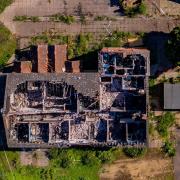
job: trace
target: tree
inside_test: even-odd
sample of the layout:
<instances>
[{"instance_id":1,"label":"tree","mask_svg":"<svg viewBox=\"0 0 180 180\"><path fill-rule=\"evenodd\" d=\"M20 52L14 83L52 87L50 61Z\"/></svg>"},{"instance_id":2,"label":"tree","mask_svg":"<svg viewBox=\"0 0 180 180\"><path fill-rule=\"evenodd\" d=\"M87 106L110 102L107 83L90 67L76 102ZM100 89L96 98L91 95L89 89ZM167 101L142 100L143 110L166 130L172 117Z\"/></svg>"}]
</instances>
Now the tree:
<instances>
[{"instance_id":1,"label":"tree","mask_svg":"<svg viewBox=\"0 0 180 180\"><path fill-rule=\"evenodd\" d=\"M168 128L172 126L175 122L175 118L174 114L170 113L171 112L167 112L165 113L161 116L157 117L158 124L157 129L157 130L162 137L167 137L168 135Z\"/></svg>"},{"instance_id":2,"label":"tree","mask_svg":"<svg viewBox=\"0 0 180 180\"><path fill-rule=\"evenodd\" d=\"M146 14L146 9L147 11L146 6L143 2L139 5L138 9L138 13L141 14Z\"/></svg>"},{"instance_id":3,"label":"tree","mask_svg":"<svg viewBox=\"0 0 180 180\"><path fill-rule=\"evenodd\" d=\"M174 145L171 141L170 143L167 139L167 141L165 141L164 146L162 148L165 154L166 154L170 157L175 156L176 152L175 147L174 149Z\"/></svg>"}]
</instances>

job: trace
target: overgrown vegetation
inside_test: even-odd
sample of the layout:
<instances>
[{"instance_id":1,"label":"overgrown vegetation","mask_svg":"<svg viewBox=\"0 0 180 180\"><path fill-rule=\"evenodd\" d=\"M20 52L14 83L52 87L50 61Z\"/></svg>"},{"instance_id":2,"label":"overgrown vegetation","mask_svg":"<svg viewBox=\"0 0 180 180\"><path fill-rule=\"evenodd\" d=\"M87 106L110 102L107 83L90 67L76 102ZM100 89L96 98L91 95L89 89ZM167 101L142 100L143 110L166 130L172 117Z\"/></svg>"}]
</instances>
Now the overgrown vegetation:
<instances>
[{"instance_id":1,"label":"overgrown vegetation","mask_svg":"<svg viewBox=\"0 0 180 180\"><path fill-rule=\"evenodd\" d=\"M168 58L170 59L172 63L176 65L180 65L180 26L175 28L170 32L170 38L167 43L166 46L166 50Z\"/></svg>"},{"instance_id":2,"label":"overgrown vegetation","mask_svg":"<svg viewBox=\"0 0 180 180\"><path fill-rule=\"evenodd\" d=\"M170 140L166 140L162 148L163 152L170 157L176 156L175 155L176 152L174 143L169 141Z\"/></svg>"},{"instance_id":3,"label":"overgrown vegetation","mask_svg":"<svg viewBox=\"0 0 180 180\"><path fill-rule=\"evenodd\" d=\"M15 16L13 20L16 21L21 21L25 22L26 21L39 22L40 20L38 16L28 16L22 15L24 16Z\"/></svg>"},{"instance_id":4,"label":"overgrown vegetation","mask_svg":"<svg viewBox=\"0 0 180 180\"><path fill-rule=\"evenodd\" d=\"M147 151L147 149L145 148L129 147L130 148L126 147L128 148L124 148L123 151L128 157L135 158L139 157L144 156Z\"/></svg>"},{"instance_id":5,"label":"overgrown vegetation","mask_svg":"<svg viewBox=\"0 0 180 180\"><path fill-rule=\"evenodd\" d=\"M14 0L1 0L0 3L0 13L2 13L6 7L10 5Z\"/></svg>"},{"instance_id":6,"label":"overgrown vegetation","mask_svg":"<svg viewBox=\"0 0 180 180\"><path fill-rule=\"evenodd\" d=\"M133 148L125 148L122 152L122 149L118 148L112 148L104 150L100 149L85 148L81 149L77 148L61 149L52 148L47 154L50 160L48 167L42 167L44 168L39 167L29 166L21 166L19 160L19 153L12 151L6 151L6 156L3 151L0 151L0 175L1 175L0 179L5 180L10 180L14 179L21 180L65 180L72 180L70 179L77 180L83 179L92 180L98 180L100 172L105 168L102 168L105 163L111 163L118 159L123 159L124 163L126 163L126 159L131 160L127 157L134 158L142 158L143 154L147 161L153 157L161 157L161 151L158 149L148 149L148 151L143 148L137 148L131 147ZM129 177L124 175L124 173L119 173L119 178L123 179ZM173 152L166 143L166 152ZM7 156L9 163L9 165L7 161L6 157ZM125 152L128 157L124 156Z\"/></svg>"},{"instance_id":7,"label":"overgrown vegetation","mask_svg":"<svg viewBox=\"0 0 180 180\"><path fill-rule=\"evenodd\" d=\"M155 80L157 79L153 78L149 78L149 87L153 87L155 84Z\"/></svg>"},{"instance_id":8,"label":"overgrown vegetation","mask_svg":"<svg viewBox=\"0 0 180 180\"><path fill-rule=\"evenodd\" d=\"M7 62L14 52L16 48L16 42L15 37L11 35L10 31L1 24L0 25L0 69L1 69L5 66Z\"/></svg>"},{"instance_id":9,"label":"overgrown vegetation","mask_svg":"<svg viewBox=\"0 0 180 180\"><path fill-rule=\"evenodd\" d=\"M160 116L155 116L153 112L149 113L149 134L153 136L155 131L158 132L158 133L162 139L163 144L162 148L162 152L164 152L167 156L171 157L175 155L175 145L172 139L172 134L170 134L170 127L172 127L175 123L175 116L174 114L170 112L166 112L164 113Z\"/></svg>"},{"instance_id":10,"label":"overgrown vegetation","mask_svg":"<svg viewBox=\"0 0 180 180\"><path fill-rule=\"evenodd\" d=\"M62 22L66 24L70 24L69 25L75 22L75 17L73 16L64 15L60 14L54 14L56 15L52 15L50 19L53 21L58 22Z\"/></svg>"},{"instance_id":11,"label":"overgrown vegetation","mask_svg":"<svg viewBox=\"0 0 180 180\"><path fill-rule=\"evenodd\" d=\"M139 35L126 32L118 32L116 31L111 34L112 35L106 36L108 35L104 35L97 37L99 38L98 41L94 35L90 33L86 34L82 34L75 36L59 35L55 33L45 33L41 35L36 36L31 38L31 44L45 43L50 44L67 44L68 46L68 57L69 59L84 55L93 51L97 51L101 49L103 47L120 47L127 43L129 37L139 37L137 36Z\"/></svg>"},{"instance_id":12,"label":"overgrown vegetation","mask_svg":"<svg viewBox=\"0 0 180 180\"><path fill-rule=\"evenodd\" d=\"M112 20L110 21L115 21L117 19L113 18L103 15L104 16L96 16L94 19L94 21L105 21L106 20L107 21Z\"/></svg>"},{"instance_id":13,"label":"overgrown vegetation","mask_svg":"<svg viewBox=\"0 0 180 180\"><path fill-rule=\"evenodd\" d=\"M175 117L173 113L169 112L165 112L162 116L157 116L156 119L158 124L157 125L157 130L161 136L165 138L166 137L168 137L168 130L175 122Z\"/></svg>"},{"instance_id":14,"label":"overgrown vegetation","mask_svg":"<svg viewBox=\"0 0 180 180\"><path fill-rule=\"evenodd\" d=\"M7 152L7 156L12 170L12 174L10 170L3 151L0 154L1 161L0 162L0 172L2 179L10 180L15 179L34 180L46 180L69 179L85 179L94 180L99 179L98 175L100 169L104 163L110 163L119 157L122 153L121 149L113 148L108 150L86 149L78 149L72 148L70 149L50 149L49 155L50 163L48 167L42 168L38 168L31 166L21 166L19 162L19 157L18 153L12 152Z\"/></svg>"}]
</instances>

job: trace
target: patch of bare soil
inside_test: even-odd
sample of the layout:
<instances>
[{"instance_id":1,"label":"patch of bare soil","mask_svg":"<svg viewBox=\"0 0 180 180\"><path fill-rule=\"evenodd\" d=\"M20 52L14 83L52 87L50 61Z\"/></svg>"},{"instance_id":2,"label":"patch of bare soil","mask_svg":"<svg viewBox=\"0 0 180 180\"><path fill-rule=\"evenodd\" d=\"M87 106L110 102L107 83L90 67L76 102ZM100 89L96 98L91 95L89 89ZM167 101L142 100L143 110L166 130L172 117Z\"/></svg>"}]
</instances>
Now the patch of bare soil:
<instances>
[{"instance_id":1,"label":"patch of bare soil","mask_svg":"<svg viewBox=\"0 0 180 180\"><path fill-rule=\"evenodd\" d=\"M100 179L103 180L137 180L158 179L162 179L168 176L169 177L173 177L173 168L172 159L166 158L161 157L161 155L155 154L152 153L149 157L145 157L140 159L128 159L130 158L125 159L121 159L116 161L112 164L104 166L100 175Z\"/></svg>"},{"instance_id":2,"label":"patch of bare soil","mask_svg":"<svg viewBox=\"0 0 180 180\"><path fill-rule=\"evenodd\" d=\"M30 165L38 167L44 167L48 166L49 162L49 161L45 153L46 152L41 150L37 150L35 151L31 151L25 152L27 151L22 151L20 154L20 161L21 165Z\"/></svg>"}]
</instances>

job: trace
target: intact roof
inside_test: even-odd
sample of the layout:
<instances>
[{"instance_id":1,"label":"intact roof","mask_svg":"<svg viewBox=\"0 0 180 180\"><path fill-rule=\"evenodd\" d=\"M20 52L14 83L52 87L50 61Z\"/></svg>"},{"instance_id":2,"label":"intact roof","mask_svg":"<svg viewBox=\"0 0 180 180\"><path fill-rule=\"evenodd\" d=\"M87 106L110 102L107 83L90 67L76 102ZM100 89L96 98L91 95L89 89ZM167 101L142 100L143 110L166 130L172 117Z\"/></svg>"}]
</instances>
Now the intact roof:
<instances>
[{"instance_id":1,"label":"intact roof","mask_svg":"<svg viewBox=\"0 0 180 180\"><path fill-rule=\"evenodd\" d=\"M180 83L176 84L165 83L164 86L164 109L175 110L176 110L180 109Z\"/></svg>"},{"instance_id":2,"label":"intact roof","mask_svg":"<svg viewBox=\"0 0 180 180\"><path fill-rule=\"evenodd\" d=\"M48 46L46 45L38 45L37 49L38 47L38 73L47 73L48 71Z\"/></svg>"},{"instance_id":3,"label":"intact roof","mask_svg":"<svg viewBox=\"0 0 180 180\"><path fill-rule=\"evenodd\" d=\"M55 51L54 49L55 59L55 72L60 73L64 72L63 68L65 68L65 62L67 59L67 45L55 45Z\"/></svg>"},{"instance_id":4,"label":"intact roof","mask_svg":"<svg viewBox=\"0 0 180 180\"><path fill-rule=\"evenodd\" d=\"M14 74L9 74L7 75L6 86L5 97L4 112L7 112L9 108L9 104L10 94L14 92L16 89L18 84L20 84L27 81L50 81L61 82L65 82L70 85L73 85L79 94L80 93L81 93L86 96L95 97L99 91L99 74L97 73L73 73L75 74L69 73L49 73L45 74L35 73L26 74L12 73Z\"/></svg>"},{"instance_id":5,"label":"intact roof","mask_svg":"<svg viewBox=\"0 0 180 180\"><path fill-rule=\"evenodd\" d=\"M79 73L80 71L80 61L71 61L72 65L72 69L73 73Z\"/></svg>"},{"instance_id":6,"label":"intact roof","mask_svg":"<svg viewBox=\"0 0 180 180\"><path fill-rule=\"evenodd\" d=\"M32 65L31 61L22 61L20 62L21 64L21 70L20 68L21 73L31 73L32 71Z\"/></svg>"}]
</instances>

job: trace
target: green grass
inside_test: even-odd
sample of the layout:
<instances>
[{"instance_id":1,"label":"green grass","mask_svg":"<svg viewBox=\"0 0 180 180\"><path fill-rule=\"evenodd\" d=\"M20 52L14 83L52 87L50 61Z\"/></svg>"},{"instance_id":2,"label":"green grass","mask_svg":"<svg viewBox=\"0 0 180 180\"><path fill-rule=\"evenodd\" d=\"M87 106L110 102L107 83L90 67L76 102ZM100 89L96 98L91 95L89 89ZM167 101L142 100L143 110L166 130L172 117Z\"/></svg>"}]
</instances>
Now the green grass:
<instances>
[{"instance_id":1,"label":"green grass","mask_svg":"<svg viewBox=\"0 0 180 180\"><path fill-rule=\"evenodd\" d=\"M35 167L31 166L21 166L19 162L19 153L12 151L6 151L9 161L13 170L13 174L9 169L5 156L3 151L0 151L0 179L5 180L13 180L11 179L20 180L98 180L100 172L102 172L102 167L105 163L108 164L112 163L118 159L129 159L129 153L127 158L125 155L123 149L119 148L112 148L104 150L101 150L89 148L78 149L76 148L70 148L68 149L51 149L49 153L50 162L48 167L42 168ZM144 150L140 151L141 150L131 148L132 152L136 154L136 158L145 159L151 159L157 157L163 156L162 152L158 149L148 149L146 155ZM70 162L69 166L65 168L61 167L61 160L68 157L70 158ZM87 155L88 153L87 160L88 164L84 162L83 157ZM144 156L139 156L143 154L142 151Z\"/></svg>"},{"instance_id":2,"label":"green grass","mask_svg":"<svg viewBox=\"0 0 180 180\"><path fill-rule=\"evenodd\" d=\"M14 0L0 0L0 13L2 13L6 7L10 5Z\"/></svg>"},{"instance_id":3,"label":"green grass","mask_svg":"<svg viewBox=\"0 0 180 180\"><path fill-rule=\"evenodd\" d=\"M14 52L16 48L16 42L15 37L11 35L10 31L1 24L0 25L0 68L4 67L7 62Z\"/></svg>"},{"instance_id":4,"label":"green grass","mask_svg":"<svg viewBox=\"0 0 180 180\"><path fill-rule=\"evenodd\" d=\"M159 133L163 138L167 138L169 136L169 132L168 129L175 124L175 115L173 113L169 112L166 112L161 116L156 117L157 123L158 121L157 126L157 130Z\"/></svg>"},{"instance_id":5,"label":"green grass","mask_svg":"<svg viewBox=\"0 0 180 180\"><path fill-rule=\"evenodd\" d=\"M8 159L12 168L13 172L12 174L11 172L3 151L0 151L0 176L7 180L12 180L14 175L14 180L62 180L79 180L83 179L92 180L99 180L99 173L101 168L104 163L111 163L122 155L122 149L112 148L108 150L86 149L79 149L71 148L69 149L51 149L49 154L50 158L50 162L48 167L44 168L40 168L29 166L21 166L19 162L19 153L15 152L6 151ZM66 158L70 159L68 167L63 167L61 163L63 159L68 159ZM83 159L85 157L87 157L86 164ZM105 158L107 154L107 158Z\"/></svg>"}]
</instances>

